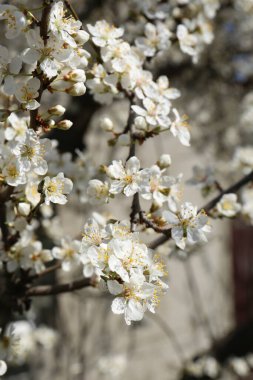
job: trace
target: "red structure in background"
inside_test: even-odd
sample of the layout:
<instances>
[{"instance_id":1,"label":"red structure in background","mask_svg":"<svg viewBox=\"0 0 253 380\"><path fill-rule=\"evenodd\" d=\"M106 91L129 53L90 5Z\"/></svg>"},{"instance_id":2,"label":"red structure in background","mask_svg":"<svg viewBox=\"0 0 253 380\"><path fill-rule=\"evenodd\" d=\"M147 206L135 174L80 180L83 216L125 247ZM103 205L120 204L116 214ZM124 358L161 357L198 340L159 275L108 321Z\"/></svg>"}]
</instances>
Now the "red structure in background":
<instances>
[{"instance_id":1,"label":"red structure in background","mask_svg":"<svg viewBox=\"0 0 253 380\"><path fill-rule=\"evenodd\" d=\"M237 325L241 325L248 322L249 320L253 318L253 227L247 225L240 221L236 221L232 226L232 243L233 265L234 289L235 317Z\"/></svg>"}]
</instances>

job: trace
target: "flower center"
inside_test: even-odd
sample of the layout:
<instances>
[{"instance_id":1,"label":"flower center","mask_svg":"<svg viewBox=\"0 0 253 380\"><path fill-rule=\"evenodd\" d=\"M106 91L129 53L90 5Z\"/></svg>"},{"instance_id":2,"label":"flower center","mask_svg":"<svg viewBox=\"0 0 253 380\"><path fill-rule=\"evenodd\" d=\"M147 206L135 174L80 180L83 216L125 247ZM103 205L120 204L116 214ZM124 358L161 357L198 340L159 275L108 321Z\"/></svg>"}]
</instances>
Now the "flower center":
<instances>
[{"instance_id":1,"label":"flower center","mask_svg":"<svg viewBox=\"0 0 253 380\"><path fill-rule=\"evenodd\" d=\"M32 160L32 159L35 155L35 149L33 147L26 145L24 145L22 151L21 155L22 157L26 157L30 160Z\"/></svg>"},{"instance_id":2,"label":"flower center","mask_svg":"<svg viewBox=\"0 0 253 380\"><path fill-rule=\"evenodd\" d=\"M124 179L126 183L131 184L133 181L133 176L131 175L126 175Z\"/></svg>"},{"instance_id":3,"label":"flower center","mask_svg":"<svg viewBox=\"0 0 253 380\"><path fill-rule=\"evenodd\" d=\"M232 204L228 201L225 201L223 204L223 209L228 211L233 209L233 208Z\"/></svg>"},{"instance_id":4,"label":"flower center","mask_svg":"<svg viewBox=\"0 0 253 380\"><path fill-rule=\"evenodd\" d=\"M10 166L8 169L7 169L9 177L14 178L16 178L18 175L18 171L15 165Z\"/></svg>"}]
</instances>

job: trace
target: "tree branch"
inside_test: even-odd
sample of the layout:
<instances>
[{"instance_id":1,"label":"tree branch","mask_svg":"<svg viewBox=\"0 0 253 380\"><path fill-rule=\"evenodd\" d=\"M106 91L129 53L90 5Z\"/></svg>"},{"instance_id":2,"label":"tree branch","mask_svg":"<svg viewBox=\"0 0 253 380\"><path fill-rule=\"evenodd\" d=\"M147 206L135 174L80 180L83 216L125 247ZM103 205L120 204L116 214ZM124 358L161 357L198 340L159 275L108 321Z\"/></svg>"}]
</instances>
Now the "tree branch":
<instances>
[{"instance_id":1,"label":"tree branch","mask_svg":"<svg viewBox=\"0 0 253 380\"><path fill-rule=\"evenodd\" d=\"M69 0L64 0L65 5L67 9L68 9L70 13L74 18L74 19L78 21L79 20L80 22L80 20L75 10Z\"/></svg>"},{"instance_id":2,"label":"tree branch","mask_svg":"<svg viewBox=\"0 0 253 380\"><path fill-rule=\"evenodd\" d=\"M129 115L126 127L125 128L123 133L125 133L129 132L130 136L130 142L129 153L127 159L128 161L131 157L135 156L136 150L136 142L133 136L133 131L132 129L135 116L134 113L131 108L132 104L132 99L128 99L130 100ZM140 204L139 199L139 195L137 192L133 197L133 199L131 209L130 218L131 230L133 231L135 220L135 216L139 213L141 212Z\"/></svg>"},{"instance_id":3,"label":"tree branch","mask_svg":"<svg viewBox=\"0 0 253 380\"><path fill-rule=\"evenodd\" d=\"M79 280L68 283L53 285L47 285L35 286L28 289L25 293L26 298L33 297L44 296L61 294L62 293L72 292L76 290L79 290L83 288L91 286L91 287L95 287L96 283L96 281L92 278L84 278Z\"/></svg>"},{"instance_id":4,"label":"tree branch","mask_svg":"<svg viewBox=\"0 0 253 380\"><path fill-rule=\"evenodd\" d=\"M40 24L40 35L42 38L44 42L44 46L48 45L47 44L48 34L48 26L50 13L52 4L52 0L45 0L43 1L44 7L42 13ZM39 102L40 102L42 95L43 92L47 86L47 85L48 84L44 83L43 77L42 75L38 73L39 67L39 63L38 63L36 68L34 72L35 72L35 77L36 77L40 80L41 84L39 90L39 96L35 99ZM34 129L36 131L39 108L30 111L30 128Z\"/></svg>"},{"instance_id":5,"label":"tree branch","mask_svg":"<svg viewBox=\"0 0 253 380\"><path fill-rule=\"evenodd\" d=\"M43 271L35 274L29 277L29 280L32 281L33 281L46 275L57 270L57 269L61 268L61 262L59 261L55 264L50 266Z\"/></svg>"},{"instance_id":6,"label":"tree branch","mask_svg":"<svg viewBox=\"0 0 253 380\"><path fill-rule=\"evenodd\" d=\"M9 229L6 223L7 217L6 203L10 198L10 197L14 190L14 187L8 186L7 186L5 190L0 193L0 228L2 236L2 240L3 240L6 251L8 249Z\"/></svg>"},{"instance_id":7,"label":"tree branch","mask_svg":"<svg viewBox=\"0 0 253 380\"><path fill-rule=\"evenodd\" d=\"M199 209L199 211L203 210L207 213L216 206L217 203L219 202L223 195L230 193L235 193L241 189L244 186L253 181L253 170L252 172L245 176L240 180L231 186L224 190L217 196L209 202ZM169 229L164 231L160 230L160 232L164 233L164 236L162 236L156 239L152 242L151 242L149 246L151 249L155 249L166 242L171 238L171 229Z\"/></svg>"}]
</instances>

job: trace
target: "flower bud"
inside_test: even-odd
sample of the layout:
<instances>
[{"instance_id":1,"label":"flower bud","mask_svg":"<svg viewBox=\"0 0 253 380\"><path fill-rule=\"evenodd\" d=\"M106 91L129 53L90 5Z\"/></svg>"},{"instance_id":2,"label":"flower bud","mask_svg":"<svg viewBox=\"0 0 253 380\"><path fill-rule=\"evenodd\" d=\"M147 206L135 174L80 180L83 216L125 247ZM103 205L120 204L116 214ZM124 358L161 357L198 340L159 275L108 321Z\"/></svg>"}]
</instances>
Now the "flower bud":
<instances>
[{"instance_id":1,"label":"flower bud","mask_svg":"<svg viewBox=\"0 0 253 380\"><path fill-rule=\"evenodd\" d=\"M114 125L112 120L110 118L105 116L106 117L102 117L99 122L100 128L101 128L105 131L109 132L113 130L114 129Z\"/></svg>"},{"instance_id":2,"label":"flower bud","mask_svg":"<svg viewBox=\"0 0 253 380\"><path fill-rule=\"evenodd\" d=\"M71 128L73 124L70 120L64 120L60 121L56 124L55 128L57 128L63 130L67 130Z\"/></svg>"},{"instance_id":3,"label":"flower bud","mask_svg":"<svg viewBox=\"0 0 253 380\"><path fill-rule=\"evenodd\" d=\"M28 216L30 212L31 208L30 204L28 203L23 202L19 203L17 207L18 213L22 216Z\"/></svg>"},{"instance_id":4,"label":"flower bud","mask_svg":"<svg viewBox=\"0 0 253 380\"><path fill-rule=\"evenodd\" d=\"M80 61L80 62L79 66L84 67L86 67L88 64L88 60L90 57L90 53L88 52L84 49L78 49L78 53L77 51Z\"/></svg>"},{"instance_id":5,"label":"flower bud","mask_svg":"<svg viewBox=\"0 0 253 380\"><path fill-rule=\"evenodd\" d=\"M62 106L61 105L58 105L54 106L49 109L48 108L48 112L50 115L57 116L61 116L65 113L66 109Z\"/></svg>"},{"instance_id":6,"label":"flower bud","mask_svg":"<svg viewBox=\"0 0 253 380\"><path fill-rule=\"evenodd\" d=\"M7 365L5 361L1 360L0 361L0 376L3 376L7 371Z\"/></svg>"},{"instance_id":7,"label":"flower bud","mask_svg":"<svg viewBox=\"0 0 253 380\"><path fill-rule=\"evenodd\" d=\"M96 179L94 179L89 181L87 190L87 194L91 203L103 203L108 201L109 193L109 189L108 184Z\"/></svg>"},{"instance_id":8,"label":"flower bud","mask_svg":"<svg viewBox=\"0 0 253 380\"><path fill-rule=\"evenodd\" d=\"M55 126L55 121L52 119L50 119L46 122L48 123L48 127L50 128L54 128Z\"/></svg>"},{"instance_id":9,"label":"flower bud","mask_svg":"<svg viewBox=\"0 0 253 380\"><path fill-rule=\"evenodd\" d=\"M162 154L159 159L157 163L158 166L162 169L169 167L171 164L171 156L168 154Z\"/></svg>"},{"instance_id":10,"label":"flower bud","mask_svg":"<svg viewBox=\"0 0 253 380\"><path fill-rule=\"evenodd\" d=\"M147 125L146 120L141 116L139 116L135 118L134 124L136 128L137 129L146 131L145 130L147 129Z\"/></svg>"},{"instance_id":11,"label":"flower bud","mask_svg":"<svg viewBox=\"0 0 253 380\"><path fill-rule=\"evenodd\" d=\"M71 71L66 75L68 81L69 80L75 82L85 82L86 78L85 71L81 69L76 69Z\"/></svg>"},{"instance_id":12,"label":"flower bud","mask_svg":"<svg viewBox=\"0 0 253 380\"><path fill-rule=\"evenodd\" d=\"M70 83L64 80L59 80L52 82L52 84L48 86L48 90L51 92L56 91L61 91L59 92L66 91L67 91L69 87Z\"/></svg>"},{"instance_id":13,"label":"flower bud","mask_svg":"<svg viewBox=\"0 0 253 380\"><path fill-rule=\"evenodd\" d=\"M86 90L86 88L83 82L79 82L77 83L76 83L71 87L65 90L67 93L73 96L81 96L85 94Z\"/></svg>"},{"instance_id":14,"label":"flower bud","mask_svg":"<svg viewBox=\"0 0 253 380\"><path fill-rule=\"evenodd\" d=\"M76 42L80 45L86 43L89 39L89 35L86 31L82 30L78 30L74 36Z\"/></svg>"}]
</instances>

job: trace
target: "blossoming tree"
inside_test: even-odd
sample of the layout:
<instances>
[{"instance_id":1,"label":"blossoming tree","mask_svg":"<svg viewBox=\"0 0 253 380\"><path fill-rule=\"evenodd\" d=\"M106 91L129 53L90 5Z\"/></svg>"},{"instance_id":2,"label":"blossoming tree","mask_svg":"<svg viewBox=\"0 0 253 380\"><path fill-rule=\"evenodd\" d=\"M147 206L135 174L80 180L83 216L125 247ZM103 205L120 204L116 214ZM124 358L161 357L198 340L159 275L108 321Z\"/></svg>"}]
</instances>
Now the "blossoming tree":
<instances>
[{"instance_id":1,"label":"blossoming tree","mask_svg":"<svg viewBox=\"0 0 253 380\"><path fill-rule=\"evenodd\" d=\"M129 0L127 5L138 22L138 28L130 32L131 20L126 20L125 25L114 25L103 19L83 25L70 1L44 0L35 8L27 1L0 1L0 18L5 42L0 46L1 116L0 143L0 226L1 230L0 275L1 312L0 321L0 376L6 372L8 362L14 361L18 351L14 320L16 313L23 314L29 309L34 297L70 292L86 287L95 287L112 295L112 312L123 316L127 324L142 320L145 312L155 313L161 298L168 288L166 280L166 261L160 259L156 249L170 239L175 249L185 251L201 244L207 244L207 237L211 229L211 219L230 218L243 215L252 220L252 158L244 146L235 154L234 176L242 177L226 189L222 188L211 168L195 167L190 183L199 187L205 196L214 194L212 199L202 206L195 206L182 196L183 175L171 176L170 170L173 160L168 151L159 155L151 167L143 167L137 155L148 139L155 139L157 135L169 134L189 150L191 136L186 115L181 116L174 102L180 96L180 91L170 86L169 78L163 74L157 77L153 68L159 59L172 51L190 56L194 63L198 62L203 51L213 40L212 23L223 1L194 0L152 1ZM70 97L83 96L87 90L98 104L110 105L117 100L126 100L128 113L124 128L118 131L109 115L100 120L102 130L110 134L108 151L116 145L128 146L128 154L120 160L113 160L98 167L90 159L89 152L61 153L56 140L51 137L56 129L67 131L75 128L71 120L64 119L65 107L57 102L63 94ZM75 240L62 235L60 246L53 241L52 249L45 248L41 227L50 228L59 206L63 208L75 196L81 202L89 202L95 212L97 205L105 204L109 211L112 198L126 197L130 201L129 218L121 220L103 217L95 213L85 221L83 231L78 232ZM43 279L49 272L70 271L77 268L81 269L79 278L72 277L71 281L43 285ZM16 53L10 47L10 42L20 39ZM153 231L153 240L147 239L146 231Z\"/></svg>"}]
</instances>

